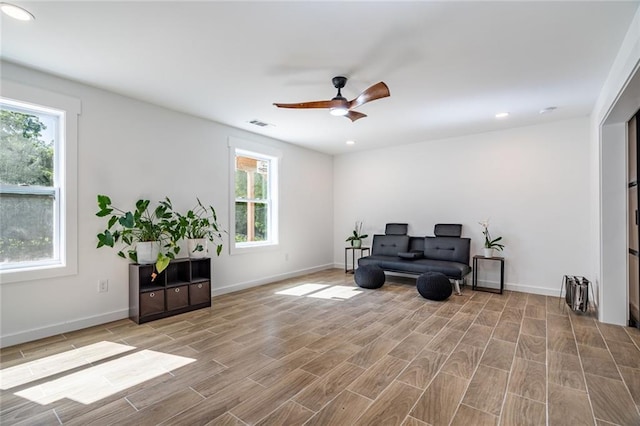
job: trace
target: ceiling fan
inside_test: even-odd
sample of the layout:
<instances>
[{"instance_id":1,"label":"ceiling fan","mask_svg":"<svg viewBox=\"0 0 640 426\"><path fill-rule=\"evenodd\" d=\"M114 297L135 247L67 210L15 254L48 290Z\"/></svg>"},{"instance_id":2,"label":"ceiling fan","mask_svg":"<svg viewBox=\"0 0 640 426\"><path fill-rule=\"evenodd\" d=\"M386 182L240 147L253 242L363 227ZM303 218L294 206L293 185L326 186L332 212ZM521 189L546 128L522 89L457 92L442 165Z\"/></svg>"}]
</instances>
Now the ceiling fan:
<instances>
[{"instance_id":1,"label":"ceiling fan","mask_svg":"<svg viewBox=\"0 0 640 426\"><path fill-rule=\"evenodd\" d=\"M330 100L284 104L286 103L274 103L275 106L282 108L304 109L317 108L329 108L331 114L337 116L344 116L349 118L352 122L367 116L365 114L352 110L368 102L390 96L389 88L384 82L380 82L368 88L355 98L349 101L341 95L341 89L345 87L348 78L341 76L337 76L332 79L333 85L338 91L336 96Z\"/></svg>"}]
</instances>

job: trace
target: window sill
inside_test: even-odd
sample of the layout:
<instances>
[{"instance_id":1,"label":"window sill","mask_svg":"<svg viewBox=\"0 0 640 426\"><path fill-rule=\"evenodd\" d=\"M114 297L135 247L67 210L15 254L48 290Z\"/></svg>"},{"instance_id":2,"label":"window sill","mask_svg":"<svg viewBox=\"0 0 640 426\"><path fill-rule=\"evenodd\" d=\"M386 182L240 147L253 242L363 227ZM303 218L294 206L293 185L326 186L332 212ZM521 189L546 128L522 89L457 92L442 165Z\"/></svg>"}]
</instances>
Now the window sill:
<instances>
[{"instance_id":1,"label":"window sill","mask_svg":"<svg viewBox=\"0 0 640 426\"><path fill-rule=\"evenodd\" d=\"M54 278L75 275L77 274L77 268L75 265L63 264L47 265L37 266L17 269L13 269L0 271L0 283L4 284Z\"/></svg>"},{"instance_id":2,"label":"window sill","mask_svg":"<svg viewBox=\"0 0 640 426\"><path fill-rule=\"evenodd\" d=\"M246 254L259 252L263 252L276 250L280 247L278 243L270 243L258 243L243 245L242 246L230 245L230 255Z\"/></svg>"}]
</instances>

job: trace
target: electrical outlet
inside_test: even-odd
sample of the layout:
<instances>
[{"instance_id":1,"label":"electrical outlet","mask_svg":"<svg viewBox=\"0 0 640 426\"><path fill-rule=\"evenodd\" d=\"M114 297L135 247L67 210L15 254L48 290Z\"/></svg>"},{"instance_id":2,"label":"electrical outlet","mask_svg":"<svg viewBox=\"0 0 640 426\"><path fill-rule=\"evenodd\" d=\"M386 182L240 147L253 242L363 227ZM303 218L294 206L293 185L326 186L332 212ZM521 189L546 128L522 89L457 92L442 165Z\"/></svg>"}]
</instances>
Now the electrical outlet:
<instances>
[{"instance_id":1,"label":"electrical outlet","mask_svg":"<svg viewBox=\"0 0 640 426\"><path fill-rule=\"evenodd\" d=\"M99 280L99 285L98 290L101 294L102 293L108 292L109 281L106 279L102 279L104 280Z\"/></svg>"}]
</instances>

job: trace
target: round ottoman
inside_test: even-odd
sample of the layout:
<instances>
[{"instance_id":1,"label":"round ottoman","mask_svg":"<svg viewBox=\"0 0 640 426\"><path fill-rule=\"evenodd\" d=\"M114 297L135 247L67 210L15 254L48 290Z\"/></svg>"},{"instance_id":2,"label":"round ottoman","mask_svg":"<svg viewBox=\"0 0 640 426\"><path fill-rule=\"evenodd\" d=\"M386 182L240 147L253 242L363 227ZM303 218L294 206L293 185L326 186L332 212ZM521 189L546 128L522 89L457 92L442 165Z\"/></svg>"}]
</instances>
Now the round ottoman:
<instances>
[{"instance_id":1,"label":"round ottoman","mask_svg":"<svg viewBox=\"0 0 640 426\"><path fill-rule=\"evenodd\" d=\"M375 265L365 265L357 268L355 272L355 281L358 286L362 288L371 289L376 289L381 288L385 281L385 275L383 270L379 267Z\"/></svg>"},{"instance_id":2,"label":"round ottoman","mask_svg":"<svg viewBox=\"0 0 640 426\"><path fill-rule=\"evenodd\" d=\"M421 296L429 300L440 301L446 300L452 293L452 287L450 281L444 274L436 272L428 272L421 275L417 279L417 289Z\"/></svg>"}]
</instances>

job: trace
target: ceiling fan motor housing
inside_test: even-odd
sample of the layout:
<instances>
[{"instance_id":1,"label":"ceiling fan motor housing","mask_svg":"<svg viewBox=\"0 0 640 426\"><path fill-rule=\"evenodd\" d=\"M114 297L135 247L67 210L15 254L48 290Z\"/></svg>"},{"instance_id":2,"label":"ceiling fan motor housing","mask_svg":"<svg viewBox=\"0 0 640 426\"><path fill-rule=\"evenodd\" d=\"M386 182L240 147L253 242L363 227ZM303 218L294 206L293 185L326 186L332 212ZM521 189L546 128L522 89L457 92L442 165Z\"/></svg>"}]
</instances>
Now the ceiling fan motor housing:
<instances>
[{"instance_id":1,"label":"ceiling fan motor housing","mask_svg":"<svg viewBox=\"0 0 640 426\"><path fill-rule=\"evenodd\" d=\"M333 84L336 89L340 89L345 87L347 80L347 78L342 76L337 76L333 78L332 81Z\"/></svg>"},{"instance_id":2,"label":"ceiling fan motor housing","mask_svg":"<svg viewBox=\"0 0 640 426\"><path fill-rule=\"evenodd\" d=\"M337 95L333 98L332 97L332 101L341 101L345 103L346 105L347 99L342 96L341 92L341 88L344 88L346 84L347 78L342 76L337 76L332 79L332 82L334 86L338 91ZM346 110L345 106L340 108ZM345 115L343 114L338 114L341 115Z\"/></svg>"}]
</instances>

